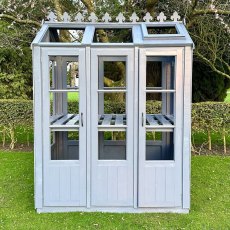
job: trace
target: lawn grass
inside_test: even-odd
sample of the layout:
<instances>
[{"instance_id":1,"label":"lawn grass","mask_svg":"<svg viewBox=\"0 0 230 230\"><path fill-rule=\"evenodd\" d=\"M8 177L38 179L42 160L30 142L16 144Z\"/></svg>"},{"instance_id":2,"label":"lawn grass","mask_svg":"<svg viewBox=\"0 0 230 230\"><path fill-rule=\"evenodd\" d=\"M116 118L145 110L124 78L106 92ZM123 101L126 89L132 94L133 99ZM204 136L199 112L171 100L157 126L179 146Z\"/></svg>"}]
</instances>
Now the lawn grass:
<instances>
[{"instance_id":1,"label":"lawn grass","mask_svg":"<svg viewBox=\"0 0 230 230\"><path fill-rule=\"evenodd\" d=\"M225 102L226 102L230 103L230 88L227 92L227 97L226 95Z\"/></svg>"},{"instance_id":2,"label":"lawn grass","mask_svg":"<svg viewBox=\"0 0 230 230\"><path fill-rule=\"evenodd\" d=\"M69 102L78 102L79 100L79 93L77 92L69 92L67 93L68 101ZM53 93L51 93L50 95L50 99L52 102L53 98Z\"/></svg>"},{"instance_id":3,"label":"lawn grass","mask_svg":"<svg viewBox=\"0 0 230 230\"><path fill-rule=\"evenodd\" d=\"M206 229L230 229L230 157L212 156L192 156L192 205L190 214L125 214L103 213L60 213L38 214L34 211L33 194L33 153L0 153L0 229L20 229L24 230L29 229L50 229L107 229L133 229Z\"/></svg>"}]
</instances>

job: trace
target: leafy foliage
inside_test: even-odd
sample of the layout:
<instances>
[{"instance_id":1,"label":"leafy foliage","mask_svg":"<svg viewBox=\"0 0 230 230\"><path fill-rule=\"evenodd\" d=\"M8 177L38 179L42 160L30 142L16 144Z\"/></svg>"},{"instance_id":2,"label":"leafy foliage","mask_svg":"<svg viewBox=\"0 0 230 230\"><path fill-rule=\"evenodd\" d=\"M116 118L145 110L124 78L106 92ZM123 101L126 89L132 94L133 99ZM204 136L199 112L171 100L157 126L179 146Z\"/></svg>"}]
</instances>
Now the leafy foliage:
<instances>
[{"instance_id":1,"label":"leafy foliage","mask_svg":"<svg viewBox=\"0 0 230 230\"><path fill-rule=\"evenodd\" d=\"M27 48L20 49L6 48L1 48L0 51L0 98L5 99L17 99L22 98L27 99L32 98L32 70L31 55L31 51Z\"/></svg>"},{"instance_id":2,"label":"leafy foliage","mask_svg":"<svg viewBox=\"0 0 230 230\"><path fill-rule=\"evenodd\" d=\"M223 101L226 97L228 88L230 88L230 79L221 77L217 77L215 73L211 70L211 68L203 64L202 62L194 61L193 66L193 73L192 90L193 88L192 94L193 102L212 101Z\"/></svg>"}]
</instances>

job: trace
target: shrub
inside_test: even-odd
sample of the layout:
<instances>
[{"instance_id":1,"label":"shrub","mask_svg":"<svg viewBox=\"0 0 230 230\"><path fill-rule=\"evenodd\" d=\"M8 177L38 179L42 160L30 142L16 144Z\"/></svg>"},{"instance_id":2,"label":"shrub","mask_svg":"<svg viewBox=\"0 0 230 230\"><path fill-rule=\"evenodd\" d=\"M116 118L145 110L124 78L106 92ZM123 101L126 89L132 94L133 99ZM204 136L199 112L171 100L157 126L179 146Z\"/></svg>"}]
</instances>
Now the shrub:
<instances>
[{"instance_id":1,"label":"shrub","mask_svg":"<svg viewBox=\"0 0 230 230\"><path fill-rule=\"evenodd\" d=\"M194 103L192 107L192 128L193 132L202 132L207 134L208 138L209 145L209 149L211 149L211 132L221 132L223 135L224 150L226 153L226 142L225 137L228 132L230 132L230 103L216 102L204 102L200 103ZM5 143L5 136L7 135L11 138L11 143L10 147L13 148L16 141L15 127L19 125L24 127L25 130L32 127L33 119L33 105L32 101L28 100L0 100L0 117L1 131L3 134L3 146ZM111 102L105 101L105 113L125 113L125 104L123 103ZM147 113L160 113L161 109L161 103L157 102L147 102L146 109ZM68 109L71 114L79 110L77 106L76 107L76 102L71 101L67 103L69 107Z\"/></svg>"},{"instance_id":2,"label":"shrub","mask_svg":"<svg viewBox=\"0 0 230 230\"><path fill-rule=\"evenodd\" d=\"M213 149L212 148L211 139L211 132L221 132L223 135L224 151L226 154L226 133L228 133L230 129L230 105L229 103L217 102L204 102L200 103L194 103L192 107L192 128L195 133L196 131L206 133L208 137L208 142L209 150Z\"/></svg>"},{"instance_id":3,"label":"shrub","mask_svg":"<svg viewBox=\"0 0 230 230\"><path fill-rule=\"evenodd\" d=\"M0 118L1 130L3 138L2 137L3 143L3 147L5 144L6 135L8 135L9 136L11 141L10 146L11 149L13 149L15 144L17 140L16 138L15 131L16 126L20 125L24 127L25 130L30 127L31 127L33 122L33 118L32 101L26 100L0 100Z\"/></svg>"}]
</instances>

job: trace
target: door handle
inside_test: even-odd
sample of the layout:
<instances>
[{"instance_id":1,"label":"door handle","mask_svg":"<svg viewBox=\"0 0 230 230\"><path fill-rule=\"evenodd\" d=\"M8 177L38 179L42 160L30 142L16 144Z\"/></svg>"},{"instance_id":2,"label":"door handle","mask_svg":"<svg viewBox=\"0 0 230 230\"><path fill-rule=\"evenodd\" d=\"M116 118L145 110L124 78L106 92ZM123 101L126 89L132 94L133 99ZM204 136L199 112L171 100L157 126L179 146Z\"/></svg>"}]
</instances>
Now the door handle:
<instances>
[{"instance_id":1,"label":"door handle","mask_svg":"<svg viewBox=\"0 0 230 230\"><path fill-rule=\"evenodd\" d=\"M83 113L81 113L81 125L83 128Z\"/></svg>"},{"instance_id":2,"label":"door handle","mask_svg":"<svg viewBox=\"0 0 230 230\"><path fill-rule=\"evenodd\" d=\"M144 113L142 111L142 127L144 127Z\"/></svg>"}]
</instances>

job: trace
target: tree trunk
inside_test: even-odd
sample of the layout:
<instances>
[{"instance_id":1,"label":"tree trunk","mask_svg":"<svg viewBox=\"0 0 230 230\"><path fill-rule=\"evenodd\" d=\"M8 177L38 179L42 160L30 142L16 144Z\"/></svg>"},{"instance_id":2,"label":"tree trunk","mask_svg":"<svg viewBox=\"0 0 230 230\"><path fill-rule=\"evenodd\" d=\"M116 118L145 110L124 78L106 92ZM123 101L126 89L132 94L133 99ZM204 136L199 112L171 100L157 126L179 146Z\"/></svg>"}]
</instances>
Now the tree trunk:
<instances>
[{"instance_id":1,"label":"tree trunk","mask_svg":"<svg viewBox=\"0 0 230 230\"><path fill-rule=\"evenodd\" d=\"M58 21L62 21L63 10L62 9L61 4L59 0L54 0L54 5L57 16ZM67 30L60 30L60 41L65 42L70 42L71 40L70 34L69 34Z\"/></svg>"},{"instance_id":2,"label":"tree trunk","mask_svg":"<svg viewBox=\"0 0 230 230\"><path fill-rule=\"evenodd\" d=\"M223 127L223 141L224 149L224 153L225 155L227 151L226 144L226 137L225 133L226 135L225 131L225 127Z\"/></svg>"},{"instance_id":3,"label":"tree trunk","mask_svg":"<svg viewBox=\"0 0 230 230\"><path fill-rule=\"evenodd\" d=\"M6 128L4 127L2 131L2 146L5 147L6 137Z\"/></svg>"},{"instance_id":4,"label":"tree trunk","mask_svg":"<svg viewBox=\"0 0 230 230\"><path fill-rule=\"evenodd\" d=\"M211 152L212 148L211 135L211 133L209 129L208 132L208 148Z\"/></svg>"},{"instance_id":5,"label":"tree trunk","mask_svg":"<svg viewBox=\"0 0 230 230\"><path fill-rule=\"evenodd\" d=\"M146 8L149 13L150 13L153 17L156 12L156 8L158 3L158 0L146 0Z\"/></svg>"}]
</instances>

